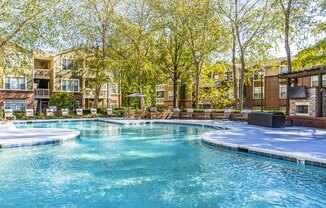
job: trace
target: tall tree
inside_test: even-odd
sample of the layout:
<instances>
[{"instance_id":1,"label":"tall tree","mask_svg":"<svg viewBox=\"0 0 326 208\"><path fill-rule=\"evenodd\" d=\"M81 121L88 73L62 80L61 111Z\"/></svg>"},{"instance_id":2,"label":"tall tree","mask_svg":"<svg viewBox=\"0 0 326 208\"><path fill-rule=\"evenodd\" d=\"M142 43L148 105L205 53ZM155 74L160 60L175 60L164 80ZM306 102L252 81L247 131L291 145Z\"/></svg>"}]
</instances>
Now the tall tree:
<instances>
[{"instance_id":1,"label":"tall tree","mask_svg":"<svg viewBox=\"0 0 326 208\"><path fill-rule=\"evenodd\" d=\"M82 73L90 88L95 88L93 108L97 108L101 89L103 85L109 83L111 80L110 73L112 69L111 64L112 58L111 54L112 42L111 36L114 32L115 28L114 20L117 14L115 10L119 2L118 0L84 0L75 5L73 2L71 19L63 23L63 28L70 28L69 36L70 40L68 42L71 46L80 48L75 51L75 59L79 59L79 69L81 69L83 73Z\"/></svg>"},{"instance_id":2,"label":"tall tree","mask_svg":"<svg viewBox=\"0 0 326 208\"><path fill-rule=\"evenodd\" d=\"M41 38L49 40L47 35L50 35L54 33L52 29L56 28L51 23L53 18L55 18L56 12L55 14L56 8L60 6L63 0L55 0L51 1L43 0L4 0L0 2L0 49L2 48L11 41L13 41L25 47L31 48L39 48L41 45L35 45L39 43ZM45 40L40 43L45 44Z\"/></svg>"},{"instance_id":3,"label":"tall tree","mask_svg":"<svg viewBox=\"0 0 326 208\"><path fill-rule=\"evenodd\" d=\"M195 98L194 105L197 109L199 106L199 97L200 77L202 70L203 65L208 59L212 53L224 47L222 40L220 39L222 31L219 23L214 17L214 2L211 0L192 0L190 1L183 1L183 10L181 13L184 19L184 26L187 32L187 42L191 52L192 56L192 60L194 67Z\"/></svg>"},{"instance_id":4,"label":"tall tree","mask_svg":"<svg viewBox=\"0 0 326 208\"><path fill-rule=\"evenodd\" d=\"M119 58L119 62L121 65L121 74L123 74L123 87L125 87L124 93L131 93L138 92L142 94L150 93L151 95L155 90L155 84L156 72L150 60L150 56L153 43L152 33L153 27L153 11L148 0L131 0L124 3L124 11L121 15L117 23L119 25L114 36L116 45L113 48ZM144 107L144 99L141 97L141 107Z\"/></svg>"},{"instance_id":5,"label":"tall tree","mask_svg":"<svg viewBox=\"0 0 326 208\"><path fill-rule=\"evenodd\" d=\"M268 16L268 10L270 7L269 0L263 0L265 1L257 0L254 1L250 0L235 0L231 1L219 1L219 7L220 11L228 18L234 30L236 38L239 55L240 63L239 78L239 109L242 110L243 108L243 99L244 87L246 76L247 69L246 64L246 56L250 56L254 55L258 57L266 53L267 49L269 45L268 39L266 35L268 32L272 24L272 20L271 16Z\"/></svg>"},{"instance_id":6,"label":"tall tree","mask_svg":"<svg viewBox=\"0 0 326 208\"><path fill-rule=\"evenodd\" d=\"M177 108L178 86L180 83L182 78L184 79L188 77L189 69L191 66L191 55L187 45L186 38L186 32L183 26L183 22L179 15L181 6L179 1L156 1L155 4L152 4L157 14L161 19L157 21L155 37L155 49L156 54L154 54L155 63L159 69L161 69L168 78L173 84L173 107Z\"/></svg>"}]
</instances>

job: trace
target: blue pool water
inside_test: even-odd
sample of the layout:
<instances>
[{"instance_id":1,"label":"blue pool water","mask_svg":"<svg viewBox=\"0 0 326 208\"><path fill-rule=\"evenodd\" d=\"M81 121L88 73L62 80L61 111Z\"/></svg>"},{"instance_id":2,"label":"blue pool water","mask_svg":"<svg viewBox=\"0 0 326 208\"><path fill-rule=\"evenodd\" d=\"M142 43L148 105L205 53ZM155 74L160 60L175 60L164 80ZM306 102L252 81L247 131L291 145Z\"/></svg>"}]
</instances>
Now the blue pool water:
<instances>
[{"instance_id":1,"label":"blue pool water","mask_svg":"<svg viewBox=\"0 0 326 208\"><path fill-rule=\"evenodd\" d=\"M326 207L326 170L250 155L208 147L202 144L200 140L200 134L211 130L192 126L156 125L124 126L93 121L75 122L26 124L19 125L20 128L31 127L40 127L44 128L53 127L68 128L81 130L81 136L79 140L55 146L41 146L28 148L6 149L0 150L0 207L143 207L239 207Z\"/></svg>"}]
</instances>

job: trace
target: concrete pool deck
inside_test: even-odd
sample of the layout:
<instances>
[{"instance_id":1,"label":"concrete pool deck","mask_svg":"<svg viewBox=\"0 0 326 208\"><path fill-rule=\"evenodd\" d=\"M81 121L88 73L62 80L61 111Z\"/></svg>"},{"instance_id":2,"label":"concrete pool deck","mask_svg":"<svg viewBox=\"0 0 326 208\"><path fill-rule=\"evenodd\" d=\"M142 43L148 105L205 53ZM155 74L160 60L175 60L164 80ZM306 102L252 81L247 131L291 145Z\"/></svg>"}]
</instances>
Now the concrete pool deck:
<instances>
[{"instance_id":1,"label":"concrete pool deck","mask_svg":"<svg viewBox=\"0 0 326 208\"><path fill-rule=\"evenodd\" d=\"M72 140L79 138L80 132L75 130L55 128L31 128L17 129L13 122L5 122L0 124L0 148L8 148L21 147L52 144L57 144Z\"/></svg>"}]
</instances>

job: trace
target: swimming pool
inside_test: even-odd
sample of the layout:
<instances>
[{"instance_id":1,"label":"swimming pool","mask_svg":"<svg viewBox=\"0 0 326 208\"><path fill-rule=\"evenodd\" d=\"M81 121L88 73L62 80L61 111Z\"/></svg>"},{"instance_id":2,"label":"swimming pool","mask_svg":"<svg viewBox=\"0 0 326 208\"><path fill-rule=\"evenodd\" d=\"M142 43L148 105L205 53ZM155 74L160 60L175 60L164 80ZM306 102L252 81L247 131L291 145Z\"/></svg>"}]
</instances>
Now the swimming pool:
<instances>
[{"instance_id":1,"label":"swimming pool","mask_svg":"<svg viewBox=\"0 0 326 208\"><path fill-rule=\"evenodd\" d=\"M60 145L0 150L0 207L246 207L326 207L326 170L297 164L208 147L200 142L200 135L211 130L192 126L170 125L159 124L149 125L129 125L125 126L97 121L80 121L74 122L19 124L18 128L35 127L47 128L52 127L76 129L82 131L79 140Z\"/></svg>"}]
</instances>

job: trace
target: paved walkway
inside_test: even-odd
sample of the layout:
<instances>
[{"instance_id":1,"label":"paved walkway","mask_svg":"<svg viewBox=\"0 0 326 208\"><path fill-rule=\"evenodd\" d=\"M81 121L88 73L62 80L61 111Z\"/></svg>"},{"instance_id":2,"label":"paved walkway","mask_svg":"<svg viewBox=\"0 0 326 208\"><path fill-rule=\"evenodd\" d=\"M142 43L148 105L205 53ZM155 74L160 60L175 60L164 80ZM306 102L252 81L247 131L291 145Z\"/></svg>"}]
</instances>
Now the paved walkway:
<instances>
[{"instance_id":1,"label":"paved walkway","mask_svg":"<svg viewBox=\"0 0 326 208\"><path fill-rule=\"evenodd\" d=\"M281 129L262 127L250 125L238 122L232 122L232 131L221 131L209 132L202 135L202 139L211 143L224 145L232 147L244 147L253 150L263 151L271 154L278 153L282 155L286 155L304 159L319 159L326 163L326 129L318 129L302 127L288 127Z\"/></svg>"}]
</instances>

